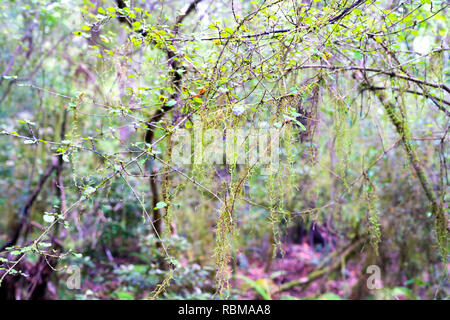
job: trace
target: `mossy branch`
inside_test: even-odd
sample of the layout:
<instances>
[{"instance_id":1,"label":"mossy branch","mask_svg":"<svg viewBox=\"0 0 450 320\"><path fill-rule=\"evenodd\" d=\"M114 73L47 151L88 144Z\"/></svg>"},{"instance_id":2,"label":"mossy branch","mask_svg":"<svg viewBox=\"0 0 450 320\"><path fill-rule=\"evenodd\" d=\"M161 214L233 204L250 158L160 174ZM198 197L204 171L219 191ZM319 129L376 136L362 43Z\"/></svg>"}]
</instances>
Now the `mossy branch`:
<instances>
[{"instance_id":1,"label":"mossy branch","mask_svg":"<svg viewBox=\"0 0 450 320\"><path fill-rule=\"evenodd\" d=\"M436 195L421 165L416 152L408 137L408 130L405 117L402 113L395 113L395 107L391 101L389 101L384 93L379 91L374 92L382 104L391 121L395 127L403 142L403 145L408 158L420 182L425 194L431 205L431 211L435 219L435 225L437 238L441 252L443 262L446 263L447 257L447 221L443 209L442 204L440 204Z\"/></svg>"}]
</instances>

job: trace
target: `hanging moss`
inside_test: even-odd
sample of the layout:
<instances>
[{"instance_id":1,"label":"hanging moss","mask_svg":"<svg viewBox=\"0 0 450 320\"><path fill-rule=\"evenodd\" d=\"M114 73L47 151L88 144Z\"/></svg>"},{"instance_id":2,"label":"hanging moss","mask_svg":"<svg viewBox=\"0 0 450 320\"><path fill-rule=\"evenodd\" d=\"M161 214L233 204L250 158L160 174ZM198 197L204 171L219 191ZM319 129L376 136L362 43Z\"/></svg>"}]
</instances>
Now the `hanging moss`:
<instances>
[{"instance_id":1,"label":"hanging moss","mask_svg":"<svg viewBox=\"0 0 450 320\"><path fill-rule=\"evenodd\" d=\"M378 215L379 215L377 207L378 201L376 194L375 186L372 182L367 174L365 174L365 180L367 184L364 189L364 195L366 203L368 222L369 227L368 227L370 242L377 256L379 254L378 251L379 244L381 240L381 232L379 219Z\"/></svg>"},{"instance_id":2,"label":"hanging moss","mask_svg":"<svg viewBox=\"0 0 450 320\"><path fill-rule=\"evenodd\" d=\"M336 101L336 107L334 115L334 123L335 139L336 153L339 160L337 167L337 172L346 182L347 171L349 164L350 148L351 144L349 132L349 125L347 119L348 109L346 105L341 101Z\"/></svg>"},{"instance_id":3,"label":"hanging moss","mask_svg":"<svg viewBox=\"0 0 450 320\"><path fill-rule=\"evenodd\" d=\"M174 278L173 277L174 270L172 269L168 271L164 279L160 284L156 286L155 290L149 295L151 297L148 299L152 300L156 300L162 293L164 293L169 286L170 285L170 281Z\"/></svg>"},{"instance_id":4,"label":"hanging moss","mask_svg":"<svg viewBox=\"0 0 450 320\"><path fill-rule=\"evenodd\" d=\"M285 192L287 198L291 198L293 194L293 189L296 184L295 161L296 154L294 150L295 140L295 136L294 131L291 124L287 124L284 128L284 135L283 139L285 152L286 156L286 162L285 171L286 179L284 179Z\"/></svg>"},{"instance_id":5,"label":"hanging moss","mask_svg":"<svg viewBox=\"0 0 450 320\"><path fill-rule=\"evenodd\" d=\"M167 141L167 152L166 161L167 165L165 167L166 172L165 172L164 176L162 194L163 192L163 198L166 205L164 208L164 215L163 219L165 224L164 235L165 237L169 237L172 233L173 230L171 230L172 226L172 203L171 188L170 171L172 155L172 134L170 134Z\"/></svg>"},{"instance_id":6,"label":"hanging moss","mask_svg":"<svg viewBox=\"0 0 450 320\"><path fill-rule=\"evenodd\" d=\"M409 138L409 131L405 115L400 110L399 115L395 112L395 106L389 101L383 93L377 92L377 96L382 103L386 112L401 138L403 142L403 146L410 162L416 173L424 191L424 192L430 203L432 213L435 219L435 229L443 263L446 265L447 261L447 239L448 235L447 226L447 221L441 204L439 204L434 191L425 174L415 150Z\"/></svg>"},{"instance_id":7,"label":"hanging moss","mask_svg":"<svg viewBox=\"0 0 450 320\"><path fill-rule=\"evenodd\" d=\"M72 170L72 175L73 181L75 186L78 187L78 176L77 169L79 157L79 152L78 147L80 143L79 139L81 137L80 133L79 122L79 110L83 101L84 94L80 94L77 98L76 103L70 106L70 110L73 112L72 127L71 132L70 130L71 145L75 146L72 150L70 158Z\"/></svg>"},{"instance_id":8,"label":"hanging moss","mask_svg":"<svg viewBox=\"0 0 450 320\"><path fill-rule=\"evenodd\" d=\"M216 245L214 254L216 267L216 273L217 293L222 297L226 298L229 294L229 283L230 273L228 269L232 248L232 239L234 226L228 206L225 203L221 208L216 227Z\"/></svg>"}]
</instances>

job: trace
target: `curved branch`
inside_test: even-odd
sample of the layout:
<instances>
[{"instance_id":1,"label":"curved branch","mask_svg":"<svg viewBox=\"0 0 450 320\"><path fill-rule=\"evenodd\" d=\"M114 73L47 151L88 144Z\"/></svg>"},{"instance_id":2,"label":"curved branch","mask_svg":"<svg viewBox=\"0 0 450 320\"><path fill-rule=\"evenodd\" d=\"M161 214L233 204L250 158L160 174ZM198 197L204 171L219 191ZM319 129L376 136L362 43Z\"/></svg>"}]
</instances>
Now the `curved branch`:
<instances>
[{"instance_id":1,"label":"curved branch","mask_svg":"<svg viewBox=\"0 0 450 320\"><path fill-rule=\"evenodd\" d=\"M429 98L435 102L435 101L443 103L447 105L450 105L450 101L436 97L428 93L424 92L420 92L415 90L409 89L404 89L396 87L365 87L360 89L363 91L369 90L371 91L384 90L392 90L410 93L413 94L420 95L424 97ZM436 104L441 111L445 113L449 118L450 116L450 111L448 110L444 107L439 104Z\"/></svg>"},{"instance_id":2,"label":"curved branch","mask_svg":"<svg viewBox=\"0 0 450 320\"><path fill-rule=\"evenodd\" d=\"M303 65L295 67L288 69L282 77L286 76L289 73L296 70L307 69L326 69L336 71L353 71L355 70L367 72L374 72L387 75L409 81L419 84L425 85L430 87L442 89L450 93L450 87L443 83L438 83L430 82L410 76L390 71L380 69L363 67L355 66L342 66L330 65L314 64L309 65Z\"/></svg>"}]
</instances>

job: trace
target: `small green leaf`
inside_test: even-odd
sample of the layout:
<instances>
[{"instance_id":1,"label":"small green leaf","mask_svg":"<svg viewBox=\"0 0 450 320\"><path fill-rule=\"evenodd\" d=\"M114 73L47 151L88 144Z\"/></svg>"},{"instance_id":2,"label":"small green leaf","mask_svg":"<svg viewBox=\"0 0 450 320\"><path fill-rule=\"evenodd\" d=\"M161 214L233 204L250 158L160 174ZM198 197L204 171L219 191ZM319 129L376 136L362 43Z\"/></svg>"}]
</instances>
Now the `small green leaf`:
<instances>
[{"instance_id":1,"label":"small green leaf","mask_svg":"<svg viewBox=\"0 0 450 320\"><path fill-rule=\"evenodd\" d=\"M89 186L84 190L84 194L87 195L93 194L96 190L96 188L91 186Z\"/></svg>"},{"instance_id":2,"label":"small green leaf","mask_svg":"<svg viewBox=\"0 0 450 320\"><path fill-rule=\"evenodd\" d=\"M39 246L43 248L47 248L51 246L51 243L45 242L41 242L40 241Z\"/></svg>"},{"instance_id":3,"label":"small green leaf","mask_svg":"<svg viewBox=\"0 0 450 320\"><path fill-rule=\"evenodd\" d=\"M138 29L141 25L141 22L137 21L134 21L132 24L134 28L134 29Z\"/></svg>"},{"instance_id":4,"label":"small green leaf","mask_svg":"<svg viewBox=\"0 0 450 320\"><path fill-rule=\"evenodd\" d=\"M317 300L341 300L343 299L339 296L333 293L326 293L322 295L317 298Z\"/></svg>"},{"instance_id":5,"label":"small green leaf","mask_svg":"<svg viewBox=\"0 0 450 320\"><path fill-rule=\"evenodd\" d=\"M45 212L44 217L43 215L43 220L48 223L50 223L54 222L55 218L55 216L51 213Z\"/></svg>"},{"instance_id":6,"label":"small green leaf","mask_svg":"<svg viewBox=\"0 0 450 320\"><path fill-rule=\"evenodd\" d=\"M358 50L355 50L354 53L354 58L357 60L361 60L363 57L362 53Z\"/></svg>"},{"instance_id":7,"label":"small green leaf","mask_svg":"<svg viewBox=\"0 0 450 320\"><path fill-rule=\"evenodd\" d=\"M120 292L116 292L115 295L116 295L118 299L123 300L133 300L134 298L134 296L130 293L123 291L118 291Z\"/></svg>"},{"instance_id":8,"label":"small green leaf","mask_svg":"<svg viewBox=\"0 0 450 320\"><path fill-rule=\"evenodd\" d=\"M164 202L159 202L155 205L157 206L153 209L155 210L163 208L167 206L168 205Z\"/></svg>"},{"instance_id":9,"label":"small green leaf","mask_svg":"<svg viewBox=\"0 0 450 320\"><path fill-rule=\"evenodd\" d=\"M175 106L177 102L176 101L172 99L173 100L169 100L166 105L170 107Z\"/></svg>"},{"instance_id":10,"label":"small green leaf","mask_svg":"<svg viewBox=\"0 0 450 320\"><path fill-rule=\"evenodd\" d=\"M11 76L5 75L2 77L6 80L18 79L17 78L17 76Z\"/></svg>"}]
</instances>

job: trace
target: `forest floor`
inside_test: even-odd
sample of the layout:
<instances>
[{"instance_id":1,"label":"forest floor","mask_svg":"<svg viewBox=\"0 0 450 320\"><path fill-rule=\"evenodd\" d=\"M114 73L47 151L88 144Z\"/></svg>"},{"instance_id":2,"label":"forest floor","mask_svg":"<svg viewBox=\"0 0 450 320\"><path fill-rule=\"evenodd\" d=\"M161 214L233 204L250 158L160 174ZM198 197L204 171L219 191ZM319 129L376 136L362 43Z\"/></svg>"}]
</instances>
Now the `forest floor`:
<instances>
[{"instance_id":1,"label":"forest floor","mask_svg":"<svg viewBox=\"0 0 450 320\"><path fill-rule=\"evenodd\" d=\"M236 269L230 283L232 288L230 299L324 299L331 300L349 299L358 293L358 281L362 275L363 260L353 259L332 264L333 268L310 281L304 281L314 273L330 265L329 259L336 261L336 251L332 248L311 245L306 241L301 243L286 242L282 244L282 249L267 267L267 257L256 250L247 250L245 256L243 251L237 253ZM60 292L50 283L51 299L147 299L154 289L155 284L160 282L164 271L155 269L150 265L145 263L129 251L125 256L114 258L114 264L107 260L90 261L91 265L84 270L81 289L75 293ZM201 267L197 264L195 268L186 260L182 259L181 273L173 277L168 289L168 295L159 297L165 299L210 299L215 292L214 283L214 267ZM407 288L397 288L389 299L408 299ZM287 283L300 280L298 284L280 292L280 288ZM423 291L417 298L421 299L426 296ZM386 299L382 295L372 298L379 299ZM233 274L230 267L229 271Z\"/></svg>"},{"instance_id":2,"label":"forest floor","mask_svg":"<svg viewBox=\"0 0 450 320\"><path fill-rule=\"evenodd\" d=\"M309 299L344 299L349 296L361 273L361 264L352 261L343 263L338 270L333 273L323 275L317 279L305 285L297 286L279 293L280 285L294 280L305 279L311 272L315 271L320 263L333 252L317 246L313 247L306 242L300 244L294 243L286 243L282 245L283 253L278 253L271 263L267 271L267 259L255 253L248 257L240 253L238 259L239 263L236 271L236 275L231 282L235 298L246 299L290 299L294 298ZM120 298L118 299L144 298L140 296L127 296L123 290L123 283L112 271L112 266L98 261L90 276L84 279L81 292L85 292L77 298L88 299L92 298L103 299ZM118 265L123 267L132 266L143 266L140 261L130 256L130 258L115 258L115 270ZM115 292L120 294L111 296ZM152 291L148 290L147 294Z\"/></svg>"},{"instance_id":3,"label":"forest floor","mask_svg":"<svg viewBox=\"0 0 450 320\"><path fill-rule=\"evenodd\" d=\"M256 257L249 258L247 267L238 269L237 273L236 288L240 288L240 293L244 299L261 299L261 296L254 287L258 285L266 289L266 293L269 293L272 299L287 298L317 298L317 292L326 293L325 298L349 297L353 286L357 283L361 266L352 262L346 264L333 275L327 274L308 284L292 288L281 293L276 293L279 289L280 285L294 280L305 279L311 272L315 271L320 262L333 251L326 252L323 248L313 247L306 242L300 244L296 244L290 243L281 245L285 254L278 254L272 262L268 271L266 272L266 263L263 259ZM246 278L248 278L256 282L253 286Z\"/></svg>"}]
</instances>

